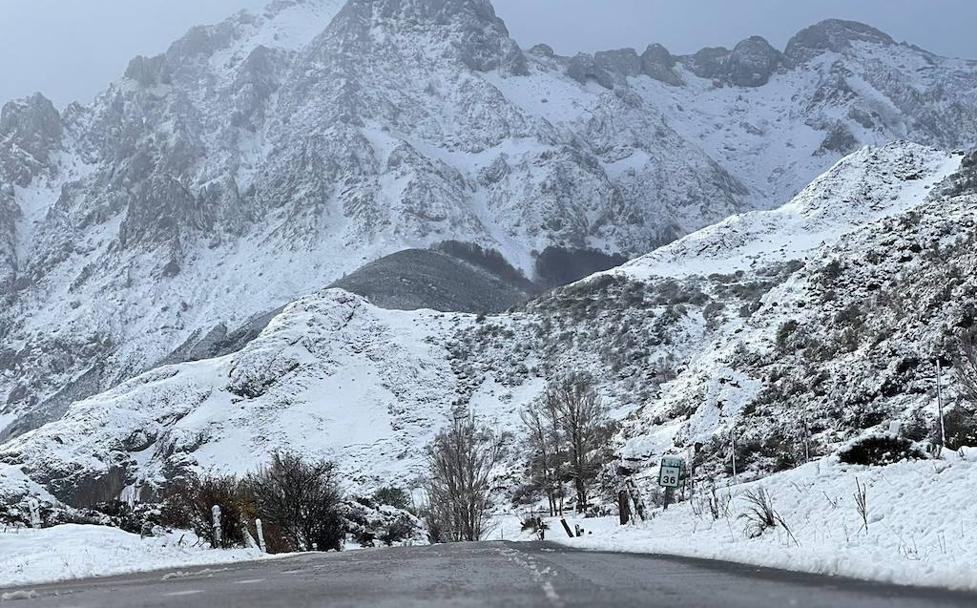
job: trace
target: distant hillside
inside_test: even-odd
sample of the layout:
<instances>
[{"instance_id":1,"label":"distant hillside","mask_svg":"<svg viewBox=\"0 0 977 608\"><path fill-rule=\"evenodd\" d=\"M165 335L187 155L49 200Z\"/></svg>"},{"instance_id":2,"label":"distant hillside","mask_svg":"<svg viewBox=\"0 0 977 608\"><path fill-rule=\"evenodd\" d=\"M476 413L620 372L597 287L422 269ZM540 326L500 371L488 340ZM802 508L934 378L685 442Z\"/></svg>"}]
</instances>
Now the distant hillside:
<instances>
[{"instance_id":1,"label":"distant hillside","mask_svg":"<svg viewBox=\"0 0 977 608\"><path fill-rule=\"evenodd\" d=\"M331 287L339 288L364 297L379 308L399 310L429 309L447 312L495 313L504 311L528 300L537 288L514 270L508 275L494 273L483 265L461 259L439 250L410 249L386 256L365 266L334 283Z\"/></svg>"}]
</instances>

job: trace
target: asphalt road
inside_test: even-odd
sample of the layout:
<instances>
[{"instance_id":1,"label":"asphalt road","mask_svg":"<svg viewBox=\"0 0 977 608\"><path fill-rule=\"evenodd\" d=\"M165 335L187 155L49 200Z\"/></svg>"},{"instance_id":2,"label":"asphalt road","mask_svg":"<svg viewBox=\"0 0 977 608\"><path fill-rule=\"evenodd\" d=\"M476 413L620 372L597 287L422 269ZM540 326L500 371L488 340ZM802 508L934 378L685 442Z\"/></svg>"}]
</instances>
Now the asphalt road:
<instances>
[{"instance_id":1,"label":"asphalt road","mask_svg":"<svg viewBox=\"0 0 977 608\"><path fill-rule=\"evenodd\" d=\"M880 585L716 562L620 554L581 552L546 543L483 543L320 554L215 568L201 568L37 586L17 591L1 590L15 607L209 607L398 607L429 606L462 607L585 607L741 608L818 607L862 608L949 607L977 607L977 595Z\"/></svg>"}]
</instances>

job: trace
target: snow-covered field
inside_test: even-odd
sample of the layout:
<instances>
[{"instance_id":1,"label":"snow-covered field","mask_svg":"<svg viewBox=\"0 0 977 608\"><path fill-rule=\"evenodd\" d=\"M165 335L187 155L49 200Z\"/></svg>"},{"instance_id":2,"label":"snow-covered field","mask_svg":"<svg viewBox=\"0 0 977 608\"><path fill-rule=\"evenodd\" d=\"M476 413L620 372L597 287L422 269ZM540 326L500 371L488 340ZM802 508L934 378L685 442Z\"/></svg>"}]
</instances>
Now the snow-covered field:
<instances>
[{"instance_id":1,"label":"snow-covered field","mask_svg":"<svg viewBox=\"0 0 977 608\"><path fill-rule=\"evenodd\" d=\"M196 538L189 534L182 536L178 533L161 537L142 538L115 528L84 525L63 525L45 529L0 528L0 588L63 580L116 575L161 569L220 564L257 559L268 557L256 550L212 550L196 545Z\"/></svg>"},{"instance_id":2,"label":"snow-covered field","mask_svg":"<svg viewBox=\"0 0 977 608\"><path fill-rule=\"evenodd\" d=\"M718 490L719 495L731 494L729 516L714 521L707 508L698 516L689 502L673 505L666 511L656 510L652 521L625 527L618 526L617 517L568 521L585 527L586 536L568 540L557 519L550 522L547 539L583 549L661 554L722 560L822 574L846 576L889 583L977 590L977 450L971 449L934 461L904 462L880 468L843 465L830 458L761 480ZM775 509L786 522L796 541L780 527L768 531L759 538L748 539L742 515L747 509L744 493L762 487L771 495ZM855 501L856 481L867 487L868 529L864 529ZM506 522L506 538L520 538L512 522Z\"/></svg>"}]
</instances>

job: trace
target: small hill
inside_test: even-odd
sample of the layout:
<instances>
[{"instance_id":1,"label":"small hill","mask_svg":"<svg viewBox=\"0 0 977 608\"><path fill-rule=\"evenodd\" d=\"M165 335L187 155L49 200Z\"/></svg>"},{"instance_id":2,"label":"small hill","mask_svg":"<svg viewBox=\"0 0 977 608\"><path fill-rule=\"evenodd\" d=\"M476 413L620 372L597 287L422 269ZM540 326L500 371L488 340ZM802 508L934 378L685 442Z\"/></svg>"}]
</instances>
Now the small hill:
<instances>
[{"instance_id":1,"label":"small hill","mask_svg":"<svg viewBox=\"0 0 977 608\"><path fill-rule=\"evenodd\" d=\"M520 275L496 273L482 265L461 259L439 250L409 249L384 257L365 266L331 285L361 296L380 308L399 310L430 309L445 312L494 313L501 312L529 300L536 287Z\"/></svg>"}]
</instances>

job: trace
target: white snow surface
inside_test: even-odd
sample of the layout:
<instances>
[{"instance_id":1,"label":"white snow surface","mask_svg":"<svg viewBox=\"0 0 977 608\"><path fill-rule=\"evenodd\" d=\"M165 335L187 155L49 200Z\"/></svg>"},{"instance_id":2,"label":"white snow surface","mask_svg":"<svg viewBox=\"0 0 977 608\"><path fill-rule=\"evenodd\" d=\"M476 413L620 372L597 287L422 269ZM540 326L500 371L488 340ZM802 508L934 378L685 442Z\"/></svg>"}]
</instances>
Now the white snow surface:
<instances>
[{"instance_id":1,"label":"white snow surface","mask_svg":"<svg viewBox=\"0 0 977 608\"><path fill-rule=\"evenodd\" d=\"M67 580L109 576L164 569L223 564L268 558L258 550L214 550L200 546L193 534L172 533L166 536L142 538L115 528L89 525L68 524L44 529L18 528L0 528L0 594L3 588Z\"/></svg>"},{"instance_id":2,"label":"white snow surface","mask_svg":"<svg viewBox=\"0 0 977 608\"><path fill-rule=\"evenodd\" d=\"M903 585L944 587L977 591L977 529L971 524L977 516L977 450L965 449L938 461L903 462L884 467L847 466L829 458L754 482L716 488L719 496L731 496L729 516L714 520L707 510L697 516L690 501L672 505L665 511L656 508L650 521L620 527L617 517L571 520L589 532L581 538L568 539L557 520L551 520L547 538L563 544L584 549L659 554L713 559L820 574L844 576ZM774 508L789 526L796 542L779 526L752 540L744 530L745 492L763 487L772 498ZM856 480L867 488L868 526L866 531L855 505Z\"/></svg>"},{"instance_id":3,"label":"white snow surface","mask_svg":"<svg viewBox=\"0 0 977 608\"><path fill-rule=\"evenodd\" d=\"M609 272L641 280L656 276L708 275L714 273L731 274L775 263L808 258L824 247L835 244L841 237L877 220L903 212L925 201L931 189L959 168L963 156L905 142L899 142L880 147L866 147L842 160L815 180L788 203L776 209L736 215L692 234Z\"/></svg>"}]
</instances>

